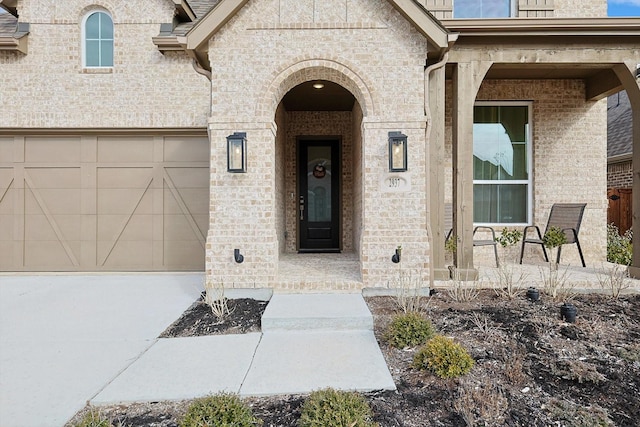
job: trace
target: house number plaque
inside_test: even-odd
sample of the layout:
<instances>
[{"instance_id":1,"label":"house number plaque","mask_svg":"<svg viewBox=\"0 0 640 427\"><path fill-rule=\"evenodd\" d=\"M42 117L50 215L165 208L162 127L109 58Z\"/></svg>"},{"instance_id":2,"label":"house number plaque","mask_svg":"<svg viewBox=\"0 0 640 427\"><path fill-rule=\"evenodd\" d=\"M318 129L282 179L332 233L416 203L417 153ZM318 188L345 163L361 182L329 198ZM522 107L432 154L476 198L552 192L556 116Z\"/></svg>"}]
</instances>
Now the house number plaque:
<instances>
[{"instance_id":1,"label":"house number plaque","mask_svg":"<svg viewBox=\"0 0 640 427\"><path fill-rule=\"evenodd\" d=\"M382 182L381 189L384 192L406 192L411 190L411 184L410 179L405 173L401 176L397 175L389 175L384 178Z\"/></svg>"}]
</instances>

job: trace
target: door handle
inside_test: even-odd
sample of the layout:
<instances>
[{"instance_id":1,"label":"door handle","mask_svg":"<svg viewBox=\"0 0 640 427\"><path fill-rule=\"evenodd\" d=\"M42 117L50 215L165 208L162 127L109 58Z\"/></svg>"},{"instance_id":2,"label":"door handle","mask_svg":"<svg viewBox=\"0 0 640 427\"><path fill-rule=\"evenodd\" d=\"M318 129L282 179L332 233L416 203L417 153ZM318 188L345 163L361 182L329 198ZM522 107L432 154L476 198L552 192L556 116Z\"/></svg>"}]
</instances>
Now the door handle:
<instances>
[{"instance_id":1,"label":"door handle","mask_svg":"<svg viewBox=\"0 0 640 427\"><path fill-rule=\"evenodd\" d=\"M304 196L300 195L299 198L299 203L300 219L301 221L304 220L304 216L305 204Z\"/></svg>"}]
</instances>

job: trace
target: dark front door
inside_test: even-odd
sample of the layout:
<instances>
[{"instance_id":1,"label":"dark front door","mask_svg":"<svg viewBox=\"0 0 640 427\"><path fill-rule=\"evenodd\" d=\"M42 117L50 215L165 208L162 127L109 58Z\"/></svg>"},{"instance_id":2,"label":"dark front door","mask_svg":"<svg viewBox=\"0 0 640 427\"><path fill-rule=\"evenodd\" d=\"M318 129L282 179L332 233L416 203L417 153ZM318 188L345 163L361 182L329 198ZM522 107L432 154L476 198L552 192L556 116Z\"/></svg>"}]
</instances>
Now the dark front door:
<instances>
[{"instance_id":1,"label":"dark front door","mask_svg":"<svg viewBox=\"0 0 640 427\"><path fill-rule=\"evenodd\" d=\"M299 197L298 215L300 235L299 252L338 252L340 248L340 230L339 221L340 217L339 194L340 183L339 146L339 140L299 139L298 155Z\"/></svg>"}]
</instances>

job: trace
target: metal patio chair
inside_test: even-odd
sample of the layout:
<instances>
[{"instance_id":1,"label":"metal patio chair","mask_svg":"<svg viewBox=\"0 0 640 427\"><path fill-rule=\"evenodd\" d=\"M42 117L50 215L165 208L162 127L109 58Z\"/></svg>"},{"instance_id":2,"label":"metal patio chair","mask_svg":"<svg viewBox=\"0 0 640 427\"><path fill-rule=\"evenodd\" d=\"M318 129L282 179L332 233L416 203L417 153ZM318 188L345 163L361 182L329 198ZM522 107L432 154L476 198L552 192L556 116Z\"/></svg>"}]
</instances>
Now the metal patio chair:
<instances>
[{"instance_id":1,"label":"metal patio chair","mask_svg":"<svg viewBox=\"0 0 640 427\"><path fill-rule=\"evenodd\" d=\"M563 231L567 239L567 244L576 244L583 267L586 267L578 236L584 211L586 204L561 203L557 203L552 206L546 227L545 233L552 227L556 227ZM525 244L537 244L541 246L544 254L545 261L549 262L546 250L543 241L543 237L538 226L526 226L524 230L520 256L520 265L524 254ZM528 238L527 236L529 229L535 229L537 234L537 238ZM563 244L558 249L556 263L560 262L561 251Z\"/></svg>"},{"instance_id":2,"label":"metal patio chair","mask_svg":"<svg viewBox=\"0 0 640 427\"><path fill-rule=\"evenodd\" d=\"M473 231L473 237L478 230L485 230L491 232L491 239L477 239L476 240L474 236L473 245L474 247L481 246L493 246L494 250L494 254L496 262L496 267L499 267L499 260L497 248L497 243L495 237L495 232L493 228L489 226L476 226ZM448 230L445 239L445 243L451 238L453 231L453 217L452 204L448 203L445 206L445 229Z\"/></svg>"}]
</instances>

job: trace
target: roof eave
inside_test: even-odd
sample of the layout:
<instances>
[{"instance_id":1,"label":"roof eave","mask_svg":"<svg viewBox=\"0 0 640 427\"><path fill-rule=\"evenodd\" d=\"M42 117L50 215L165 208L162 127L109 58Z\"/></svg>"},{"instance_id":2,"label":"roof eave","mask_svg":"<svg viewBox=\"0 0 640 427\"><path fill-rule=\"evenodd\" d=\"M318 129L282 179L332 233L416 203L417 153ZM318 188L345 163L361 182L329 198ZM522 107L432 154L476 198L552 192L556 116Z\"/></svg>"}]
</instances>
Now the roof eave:
<instances>
[{"instance_id":1,"label":"roof eave","mask_svg":"<svg viewBox=\"0 0 640 427\"><path fill-rule=\"evenodd\" d=\"M28 54L28 37L30 24L26 23L18 23L17 27L17 31L11 36L0 37L0 50L5 51L15 51L20 52L24 54Z\"/></svg>"},{"instance_id":2,"label":"roof eave","mask_svg":"<svg viewBox=\"0 0 640 427\"><path fill-rule=\"evenodd\" d=\"M429 42L437 51L444 51L448 49L451 43L455 42L456 36L449 31L446 27L420 4L412 0L389 0L396 10L416 28Z\"/></svg>"},{"instance_id":3,"label":"roof eave","mask_svg":"<svg viewBox=\"0 0 640 427\"><path fill-rule=\"evenodd\" d=\"M161 52L174 51L182 51L186 50L186 45L184 42L183 37L179 37L174 35L166 36L161 35L152 38L152 42L156 45Z\"/></svg>"},{"instance_id":4,"label":"roof eave","mask_svg":"<svg viewBox=\"0 0 640 427\"><path fill-rule=\"evenodd\" d=\"M508 35L512 36L543 35L548 36L559 35L568 36L577 35L581 36L592 35L622 35L635 36L640 35L640 18L502 18L500 19L456 19L442 20L443 25L450 30L457 32L462 36L495 36Z\"/></svg>"},{"instance_id":5,"label":"roof eave","mask_svg":"<svg viewBox=\"0 0 640 427\"><path fill-rule=\"evenodd\" d=\"M624 163L623 162L631 161L633 156L632 153L624 153L626 154L621 154L608 157L607 159L607 163L610 164Z\"/></svg>"},{"instance_id":6,"label":"roof eave","mask_svg":"<svg viewBox=\"0 0 640 427\"><path fill-rule=\"evenodd\" d=\"M197 18L191 7L186 0L173 0L176 9L176 13L179 17L182 22L187 21L192 22L196 20Z\"/></svg>"},{"instance_id":7,"label":"roof eave","mask_svg":"<svg viewBox=\"0 0 640 427\"><path fill-rule=\"evenodd\" d=\"M208 43L208 40L236 14L249 0L222 0L199 21L195 25L187 34L187 49L192 50L196 50L201 48Z\"/></svg>"}]
</instances>

